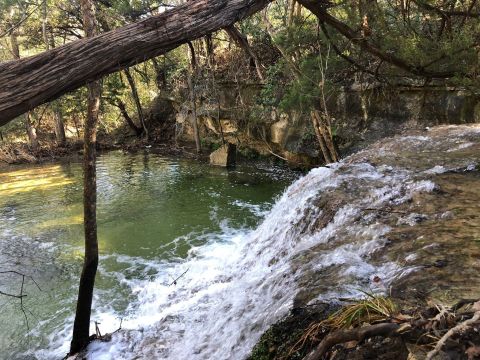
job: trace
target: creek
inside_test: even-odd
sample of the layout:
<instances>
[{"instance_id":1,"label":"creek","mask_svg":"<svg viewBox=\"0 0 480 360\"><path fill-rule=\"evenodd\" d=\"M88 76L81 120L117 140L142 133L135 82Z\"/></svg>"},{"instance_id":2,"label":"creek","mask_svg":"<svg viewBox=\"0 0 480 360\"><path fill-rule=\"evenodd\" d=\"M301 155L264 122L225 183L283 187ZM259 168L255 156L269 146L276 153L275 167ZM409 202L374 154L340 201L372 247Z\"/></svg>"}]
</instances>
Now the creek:
<instances>
[{"instance_id":1,"label":"creek","mask_svg":"<svg viewBox=\"0 0 480 360\"><path fill-rule=\"evenodd\" d=\"M299 174L273 167L241 166L234 170L221 169L191 161L168 158L148 153L132 155L114 151L100 156L98 162L98 223L100 262L95 291L93 320L98 321L102 332L115 330L123 317L123 327L136 329L139 324L149 325L169 312L165 306L173 295L181 292L185 284L193 285L192 278L207 282L214 278L229 259L228 251L259 223L271 207L274 200ZM0 359L47 359L62 358L68 350L83 252L82 168L79 162L13 166L0 170L0 270L15 270L30 276L39 284L40 290L30 278L26 278L24 305L28 328L18 300L0 296ZM20 291L22 278L15 274L0 274L0 290L16 294ZM204 252L211 252L208 262L196 263ZM188 271L174 287L169 285L189 267ZM157 293L160 297L152 299L149 291ZM158 306L159 312L148 314ZM184 307L193 299L185 299Z\"/></svg>"},{"instance_id":2,"label":"creek","mask_svg":"<svg viewBox=\"0 0 480 360\"><path fill-rule=\"evenodd\" d=\"M360 297L366 293L387 293L401 299L435 299L447 303L463 297L477 297L480 290L480 129L479 125L440 127L386 139L331 166L316 168L294 182L295 175L275 169L241 169L231 171L153 156L131 156L108 154L99 160L99 227L101 255L93 318L103 332L115 331L122 319L122 327L108 343L93 342L88 349L91 359L244 359L266 329L287 314L292 307L305 306L314 302ZM37 315L27 335L17 303L10 299L0 314L8 330L1 335L2 349L12 347L11 357L49 359L63 356L68 347L81 256L81 189L79 164L34 167L35 178L30 168L2 172L0 245L2 249L2 266L29 269L42 288L42 293L29 283L28 307Z\"/></svg>"}]
</instances>

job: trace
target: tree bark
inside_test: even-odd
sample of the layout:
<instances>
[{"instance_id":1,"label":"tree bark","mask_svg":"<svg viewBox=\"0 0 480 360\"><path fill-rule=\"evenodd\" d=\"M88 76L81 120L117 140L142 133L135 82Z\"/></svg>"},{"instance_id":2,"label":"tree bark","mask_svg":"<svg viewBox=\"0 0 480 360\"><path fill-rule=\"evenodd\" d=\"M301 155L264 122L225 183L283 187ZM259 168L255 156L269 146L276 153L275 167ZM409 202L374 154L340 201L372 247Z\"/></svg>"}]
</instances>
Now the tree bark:
<instances>
[{"instance_id":1,"label":"tree bark","mask_svg":"<svg viewBox=\"0 0 480 360\"><path fill-rule=\"evenodd\" d=\"M117 107L119 108L122 115L129 126L135 133L137 137L141 137L140 136L142 132L142 128L138 127L133 121L129 115L127 111L124 103L120 100L118 100L117 103Z\"/></svg>"},{"instance_id":2,"label":"tree bark","mask_svg":"<svg viewBox=\"0 0 480 360\"><path fill-rule=\"evenodd\" d=\"M197 72L196 59L194 48L192 43L188 42L189 49L191 58L191 68L187 75L187 79L190 96L191 105L192 109L192 121L194 133L194 136L196 147L197 154L201 152L201 145L198 127L198 121L197 117L195 85L195 80Z\"/></svg>"},{"instance_id":3,"label":"tree bark","mask_svg":"<svg viewBox=\"0 0 480 360\"><path fill-rule=\"evenodd\" d=\"M87 117L85 122L84 137L84 218L85 244L85 258L80 281L76 312L70 349L70 355L76 354L88 344L89 340L89 332L92 300L96 273L98 265L98 248L96 214L96 129L100 104L101 86L98 80L87 85L88 91ZM92 0L80 0L83 17L85 32L88 38L94 36L96 32L95 9Z\"/></svg>"},{"instance_id":4,"label":"tree bark","mask_svg":"<svg viewBox=\"0 0 480 360\"><path fill-rule=\"evenodd\" d=\"M139 120L142 127L145 138L148 140L149 135L148 130L145 123L143 112L140 100L135 82L128 68L123 71L126 77L128 82L131 89L133 99L136 107Z\"/></svg>"},{"instance_id":5,"label":"tree bark","mask_svg":"<svg viewBox=\"0 0 480 360\"><path fill-rule=\"evenodd\" d=\"M17 116L41 104L55 99L67 92L78 88L101 77L165 53L187 42L231 25L264 8L271 0L199 0L189 2L144 20L101 34L89 39L81 39L34 56L15 61L0 63L0 126L8 122Z\"/></svg>"}]
</instances>

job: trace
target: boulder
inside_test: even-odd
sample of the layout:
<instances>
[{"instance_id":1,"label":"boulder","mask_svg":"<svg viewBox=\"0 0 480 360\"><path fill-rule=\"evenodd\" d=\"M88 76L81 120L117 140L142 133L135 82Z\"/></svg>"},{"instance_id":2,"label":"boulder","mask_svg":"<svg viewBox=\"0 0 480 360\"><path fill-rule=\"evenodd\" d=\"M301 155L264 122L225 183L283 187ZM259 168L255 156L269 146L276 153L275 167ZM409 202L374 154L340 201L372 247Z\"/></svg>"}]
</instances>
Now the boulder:
<instances>
[{"instance_id":1,"label":"boulder","mask_svg":"<svg viewBox=\"0 0 480 360\"><path fill-rule=\"evenodd\" d=\"M211 165L227 167L231 167L235 166L236 160L236 145L228 143L216 150L210 154L210 163Z\"/></svg>"}]
</instances>

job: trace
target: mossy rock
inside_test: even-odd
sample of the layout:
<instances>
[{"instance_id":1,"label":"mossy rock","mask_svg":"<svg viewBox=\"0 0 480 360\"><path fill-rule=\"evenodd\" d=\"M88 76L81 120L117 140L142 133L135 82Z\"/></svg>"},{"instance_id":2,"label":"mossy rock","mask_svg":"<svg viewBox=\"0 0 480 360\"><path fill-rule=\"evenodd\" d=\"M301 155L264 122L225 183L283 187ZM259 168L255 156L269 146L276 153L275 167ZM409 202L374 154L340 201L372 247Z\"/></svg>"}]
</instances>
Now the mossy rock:
<instances>
[{"instance_id":1,"label":"mossy rock","mask_svg":"<svg viewBox=\"0 0 480 360\"><path fill-rule=\"evenodd\" d=\"M251 354L247 360L262 360L285 359L302 359L311 351L312 347L307 344L299 351L290 354L290 351L311 324L321 321L338 309L338 306L325 303L321 303L313 306L309 306L302 308L294 308L288 316L270 327L262 336L253 349Z\"/></svg>"}]
</instances>

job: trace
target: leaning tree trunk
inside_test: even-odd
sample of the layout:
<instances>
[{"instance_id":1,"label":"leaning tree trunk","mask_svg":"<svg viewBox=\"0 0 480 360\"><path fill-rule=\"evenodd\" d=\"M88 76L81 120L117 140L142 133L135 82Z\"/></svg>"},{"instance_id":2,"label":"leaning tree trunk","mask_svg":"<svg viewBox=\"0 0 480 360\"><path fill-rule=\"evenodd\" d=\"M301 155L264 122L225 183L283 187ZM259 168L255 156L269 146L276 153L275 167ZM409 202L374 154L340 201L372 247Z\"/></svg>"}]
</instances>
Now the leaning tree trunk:
<instances>
[{"instance_id":1,"label":"leaning tree trunk","mask_svg":"<svg viewBox=\"0 0 480 360\"><path fill-rule=\"evenodd\" d=\"M136 136L140 137L143 131L142 128L138 127L134 122L127 112L125 104L120 100L118 100L116 104L125 120L130 128L134 131Z\"/></svg>"},{"instance_id":2,"label":"leaning tree trunk","mask_svg":"<svg viewBox=\"0 0 480 360\"><path fill-rule=\"evenodd\" d=\"M136 85L134 80L128 68L124 70L124 73L126 77L130 87L137 111L138 117L143 129L144 136L148 141L149 135L148 130L146 126L142 108Z\"/></svg>"},{"instance_id":3,"label":"leaning tree trunk","mask_svg":"<svg viewBox=\"0 0 480 360\"><path fill-rule=\"evenodd\" d=\"M101 77L165 53L187 42L231 25L264 8L271 0L198 0L188 2L173 9L140 21L96 36L90 39L81 39L31 57L0 64L0 126L8 122L17 116L43 103L54 100L66 92L71 91Z\"/></svg>"},{"instance_id":4,"label":"leaning tree trunk","mask_svg":"<svg viewBox=\"0 0 480 360\"><path fill-rule=\"evenodd\" d=\"M77 353L85 347L89 341L89 332L92 302L95 278L98 265L98 248L96 214L96 130L99 110L101 86L99 81L87 84L88 92L87 117L85 122L84 131L84 218L85 244L85 258L80 281L76 312L70 351L71 355ZM95 35L96 30L95 11L92 0L80 0L83 17L84 27L87 37L91 37Z\"/></svg>"},{"instance_id":5,"label":"leaning tree trunk","mask_svg":"<svg viewBox=\"0 0 480 360\"><path fill-rule=\"evenodd\" d=\"M325 114L322 114L319 110L315 110L311 112L312 127L313 125L315 132L324 159L327 164L338 161L338 156L333 139L331 128L331 125L326 118Z\"/></svg>"}]
</instances>

